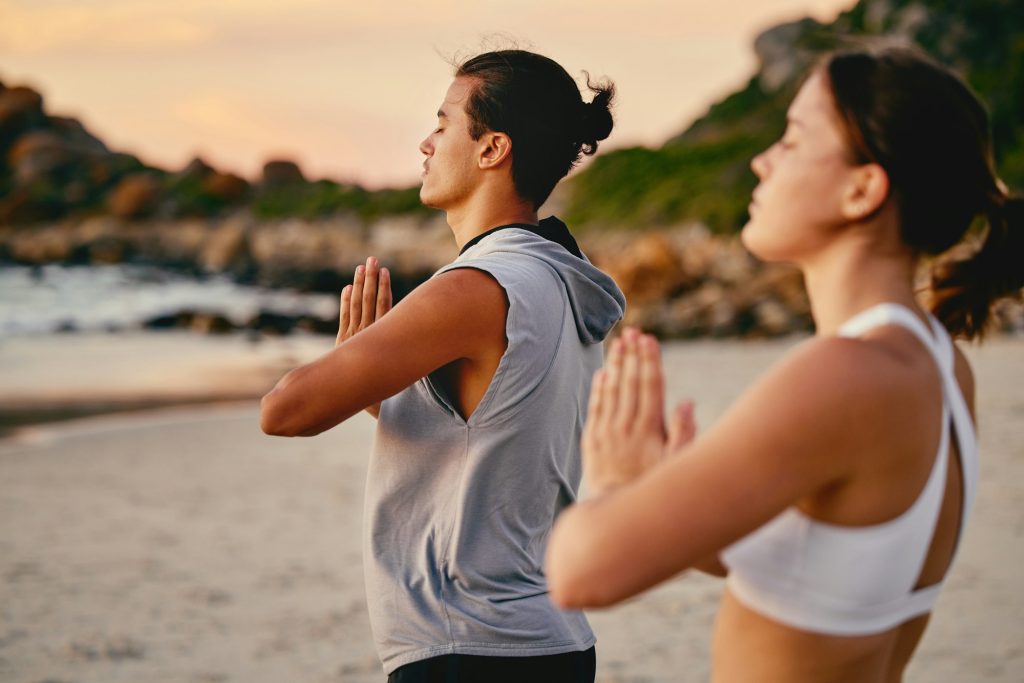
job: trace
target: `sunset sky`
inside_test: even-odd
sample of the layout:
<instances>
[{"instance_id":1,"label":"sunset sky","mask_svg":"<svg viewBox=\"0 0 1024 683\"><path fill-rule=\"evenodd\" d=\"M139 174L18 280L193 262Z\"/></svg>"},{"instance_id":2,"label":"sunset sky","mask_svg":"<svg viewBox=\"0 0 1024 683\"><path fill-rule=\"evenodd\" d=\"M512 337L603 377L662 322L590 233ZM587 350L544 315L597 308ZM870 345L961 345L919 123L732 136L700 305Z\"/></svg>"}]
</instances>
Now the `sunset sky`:
<instances>
[{"instance_id":1,"label":"sunset sky","mask_svg":"<svg viewBox=\"0 0 1024 683\"><path fill-rule=\"evenodd\" d=\"M29 85L43 92L49 113L75 116L114 149L133 152L149 163L176 170L197 154L217 167L253 178L268 157L298 160L308 177L356 181L372 186L416 184L422 159L417 144L434 126L434 114L452 75L446 57L515 44L553 57L577 77L582 70L614 79L618 88L616 127L606 147L661 143L703 112L710 103L745 82L757 65L751 43L761 29L809 15L828 22L855 0L564 0L381 2L329 0L0 0L0 82Z\"/></svg>"}]
</instances>

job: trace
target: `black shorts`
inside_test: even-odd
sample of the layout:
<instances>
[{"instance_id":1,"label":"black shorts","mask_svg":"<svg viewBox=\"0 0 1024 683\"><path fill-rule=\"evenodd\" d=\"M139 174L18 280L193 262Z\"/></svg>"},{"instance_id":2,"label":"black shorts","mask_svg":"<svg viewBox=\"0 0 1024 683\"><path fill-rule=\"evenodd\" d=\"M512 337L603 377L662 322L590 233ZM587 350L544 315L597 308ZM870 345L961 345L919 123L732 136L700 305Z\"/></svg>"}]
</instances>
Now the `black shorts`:
<instances>
[{"instance_id":1,"label":"black shorts","mask_svg":"<svg viewBox=\"0 0 1024 683\"><path fill-rule=\"evenodd\" d=\"M596 668L596 649L592 647L586 651L534 657L499 657L452 654L419 661L400 667L389 675L387 683L594 683Z\"/></svg>"}]
</instances>

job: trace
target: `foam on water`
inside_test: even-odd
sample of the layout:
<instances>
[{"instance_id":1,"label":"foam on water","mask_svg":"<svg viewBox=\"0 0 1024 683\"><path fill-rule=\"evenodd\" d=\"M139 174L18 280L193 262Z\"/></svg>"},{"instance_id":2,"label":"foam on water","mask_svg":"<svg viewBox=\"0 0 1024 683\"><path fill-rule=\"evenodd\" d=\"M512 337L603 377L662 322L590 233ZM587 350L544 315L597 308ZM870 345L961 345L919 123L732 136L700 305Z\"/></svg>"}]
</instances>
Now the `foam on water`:
<instances>
[{"instance_id":1,"label":"foam on water","mask_svg":"<svg viewBox=\"0 0 1024 683\"><path fill-rule=\"evenodd\" d=\"M337 314L337 296L323 294L311 294L239 285L224 277L197 279L150 267L117 265L68 267L50 265L39 267L15 266L0 267L0 337L45 334L65 329L80 331L98 331L138 327L144 320L189 309L221 314L236 324L243 324L262 310L291 315L309 314L328 319Z\"/></svg>"}]
</instances>

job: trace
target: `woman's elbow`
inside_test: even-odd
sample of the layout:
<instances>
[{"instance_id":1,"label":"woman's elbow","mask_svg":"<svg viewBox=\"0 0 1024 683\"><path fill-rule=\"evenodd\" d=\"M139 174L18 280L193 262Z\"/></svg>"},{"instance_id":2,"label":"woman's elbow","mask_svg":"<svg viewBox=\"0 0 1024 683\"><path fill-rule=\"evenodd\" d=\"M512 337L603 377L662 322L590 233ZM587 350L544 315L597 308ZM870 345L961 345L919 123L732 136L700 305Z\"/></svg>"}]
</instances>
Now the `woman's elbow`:
<instances>
[{"instance_id":1,"label":"woman's elbow","mask_svg":"<svg viewBox=\"0 0 1024 683\"><path fill-rule=\"evenodd\" d=\"M550 598L559 607L565 609L576 609L606 607L615 602L607 590L609 586L597 576L596 569L590 559L590 555L584 547L586 542L564 524L556 528L549 545L546 561L546 573Z\"/></svg>"}]
</instances>

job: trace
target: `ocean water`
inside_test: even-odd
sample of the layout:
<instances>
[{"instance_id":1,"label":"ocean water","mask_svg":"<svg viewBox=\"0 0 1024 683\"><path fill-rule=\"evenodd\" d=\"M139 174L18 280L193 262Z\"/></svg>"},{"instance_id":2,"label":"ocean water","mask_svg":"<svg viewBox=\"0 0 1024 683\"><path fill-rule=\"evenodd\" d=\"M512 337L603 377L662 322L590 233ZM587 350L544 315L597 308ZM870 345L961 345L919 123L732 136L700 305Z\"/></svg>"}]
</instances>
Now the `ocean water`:
<instances>
[{"instance_id":1,"label":"ocean water","mask_svg":"<svg viewBox=\"0 0 1024 683\"><path fill-rule=\"evenodd\" d=\"M335 295L304 293L240 285L224 277L194 278L152 267L119 265L66 267L53 265L39 267L17 266L0 266L0 337L47 334L67 330L88 332L109 331L137 328L146 320L161 315L173 314L185 309L222 314L237 325L242 325L262 310L291 315L312 315L326 319L337 315L338 299Z\"/></svg>"}]
</instances>

